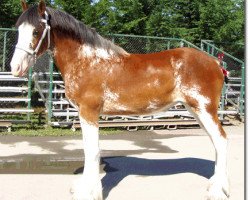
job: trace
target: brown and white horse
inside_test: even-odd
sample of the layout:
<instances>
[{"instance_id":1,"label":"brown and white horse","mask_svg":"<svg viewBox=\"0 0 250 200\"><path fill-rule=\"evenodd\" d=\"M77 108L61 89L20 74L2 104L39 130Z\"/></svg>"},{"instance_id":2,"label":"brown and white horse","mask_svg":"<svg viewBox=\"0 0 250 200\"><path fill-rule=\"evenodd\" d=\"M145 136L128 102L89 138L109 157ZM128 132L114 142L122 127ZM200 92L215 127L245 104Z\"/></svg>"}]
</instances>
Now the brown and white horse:
<instances>
[{"instance_id":1,"label":"brown and white horse","mask_svg":"<svg viewBox=\"0 0 250 200\"><path fill-rule=\"evenodd\" d=\"M227 175L227 137L218 119L217 113L224 77L218 61L202 52L191 48L181 48L149 54L131 54L100 36L95 30L88 27L67 13L47 7L44 0L40 0L38 5L30 7L22 0L23 13L19 18L16 25L20 33L11 64L12 73L16 76L23 76L35 62L36 56L40 56L48 49L52 52L57 66L62 74L65 84L67 98L79 109L79 114L83 135L85 158L85 165L82 177L72 190L74 199L98 200L102 199L102 188L99 173L99 166L100 152L98 142L98 122L100 114L111 115L147 114L167 109L176 102L182 102L194 115L209 135L215 147L216 153L215 173L210 182L208 199L223 200L229 196L229 185Z\"/></svg>"}]
</instances>

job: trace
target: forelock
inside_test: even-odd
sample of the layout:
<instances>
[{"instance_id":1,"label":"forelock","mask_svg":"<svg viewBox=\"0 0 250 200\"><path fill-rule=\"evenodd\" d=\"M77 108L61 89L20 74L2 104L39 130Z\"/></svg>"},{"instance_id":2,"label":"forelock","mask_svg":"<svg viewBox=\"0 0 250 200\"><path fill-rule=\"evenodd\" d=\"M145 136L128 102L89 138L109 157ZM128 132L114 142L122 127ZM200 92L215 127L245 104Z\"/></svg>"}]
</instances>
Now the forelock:
<instances>
[{"instance_id":1,"label":"forelock","mask_svg":"<svg viewBox=\"0 0 250 200\"><path fill-rule=\"evenodd\" d=\"M35 5L31 7L21 14L21 15L18 19L15 26L18 27L23 23L26 22L36 27L40 24L40 20L41 18L39 14L38 13L38 7L39 6Z\"/></svg>"}]
</instances>

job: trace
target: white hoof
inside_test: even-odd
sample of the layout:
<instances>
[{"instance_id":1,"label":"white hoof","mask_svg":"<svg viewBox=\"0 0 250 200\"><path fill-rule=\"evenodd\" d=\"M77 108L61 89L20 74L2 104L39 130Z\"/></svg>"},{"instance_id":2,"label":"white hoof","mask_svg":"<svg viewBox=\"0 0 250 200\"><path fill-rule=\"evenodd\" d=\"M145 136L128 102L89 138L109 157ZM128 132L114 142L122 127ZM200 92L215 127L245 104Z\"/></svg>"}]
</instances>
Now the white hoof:
<instances>
[{"instance_id":1,"label":"white hoof","mask_svg":"<svg viewBox=\"0 0 250 200\"><path fill-rule=\"evenodd\" d=\"M214 175L209 181L210 183L208 187L208 193L207 200L228 200L230 194L229 189L229 182L227 176L218 176Z\"/></svg>"},{"instance_id":2,"label":"white hoof","mask_svg":"<svg viewBox=\"0 0 250 200\"><path fill-rule=\"evenodd\" d=\"M78 180L76 180L70 190L70 191L72 195L72 199L75 200L103 200L102 195L102 190L101 181L98 180L95 184L91 184L89 181L89 183L83 180L85 179L81 178Z\"/></svg>"}]
</instances>

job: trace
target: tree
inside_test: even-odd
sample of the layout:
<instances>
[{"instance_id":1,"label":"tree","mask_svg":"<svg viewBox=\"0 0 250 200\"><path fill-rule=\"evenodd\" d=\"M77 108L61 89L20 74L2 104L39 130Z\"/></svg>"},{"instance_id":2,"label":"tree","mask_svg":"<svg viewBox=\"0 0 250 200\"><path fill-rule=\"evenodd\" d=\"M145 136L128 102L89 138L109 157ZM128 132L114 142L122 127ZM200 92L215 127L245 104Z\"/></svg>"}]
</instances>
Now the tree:
<instances>
[{"instance_id":1,"label":"tree","mask_svg":"<svg viewBox=\"0 0 250 200\"><path fill-rule=\"evenodd\" d=\"M21 12L20 0L1 0L0 3L0 27L6 28L7 27L13 27L17 19Z\"/></svg>"},{"instance_id":2,"label":"tree","mask_svg":"<svg viewBox=\"0 0 250 200\"><path fill-rule=\"evenodd\" d=\"M201 4L200 7L201 19L199 24L199 28L201 37L201 39L205 39L212 40L218 45L226 51L228 51L243 59L244 55L242 46L244 43L244 27L245 29L244 20L244 0L208 0Z\"/></svg>"},{"instance_id":3,"label":"tree","mask_svg":"<svg viewBox=\"0 0 250 200\"><path fill-rule=\"evenodd\" d=\"M102 34L116 33L170 37L182 38L199 45L201 39L206 39L213 40L218 44L226 43L226 48L231 51L235 48L238 49L240 44L244 44L244 0L155 0L73 0L46 0L47 5L64 10L91 27L95 28ZM21 12L20 0L0 0L0 27L13 27L17 19ZM31 4L37 3L37 0L29 0L28 3ZM232 45L228 43L237 44L238 46Z\"/></svg>"}]
</instances>

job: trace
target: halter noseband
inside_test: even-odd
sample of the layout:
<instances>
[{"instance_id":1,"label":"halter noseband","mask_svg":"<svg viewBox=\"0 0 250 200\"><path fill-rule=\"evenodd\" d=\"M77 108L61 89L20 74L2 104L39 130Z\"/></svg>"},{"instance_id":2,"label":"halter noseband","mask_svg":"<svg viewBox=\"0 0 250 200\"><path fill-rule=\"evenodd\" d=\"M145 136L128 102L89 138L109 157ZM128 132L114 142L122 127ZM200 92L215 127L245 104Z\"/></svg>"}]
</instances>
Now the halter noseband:
<instances>
[{"instance_id":1,"label":"halter noseband","mask_svg":"<svg viewBox=\"0 0 250 200\"><path fill-rule=\"evenodd\" d=\"M48 37L48 50L50 47L50 30L51 28L48 22L49 22L49 16L46 10L45 13L45 19L41 19L41 22L44 23L45 23L45 30L44 28L43 33L35 49L35 50L28 48L24 48L18 45L17 44L15 48L18 49L22 50L35 57L35 61L36 63L37 54L41 46L42 42L46 36L47 33Z\"/></svg>"}]
</instances>

